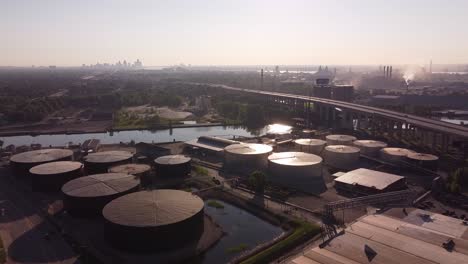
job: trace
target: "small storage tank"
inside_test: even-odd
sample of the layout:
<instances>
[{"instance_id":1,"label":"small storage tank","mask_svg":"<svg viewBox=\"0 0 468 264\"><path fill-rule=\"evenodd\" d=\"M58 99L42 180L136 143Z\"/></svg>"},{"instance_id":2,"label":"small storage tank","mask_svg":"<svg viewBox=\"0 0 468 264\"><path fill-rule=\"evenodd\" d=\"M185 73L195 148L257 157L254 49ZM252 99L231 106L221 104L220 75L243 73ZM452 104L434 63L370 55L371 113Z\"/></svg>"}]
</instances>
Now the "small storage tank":
<instances>
[{"instance_id":1,"label":"small storage tank","mask_svg":"<svg viewBox=\"0 0 468 264\"><path fill-rule=\"evenodd\" d=\"M236 144L228 146L224 149L224 165L228 170L241 172L245 172L249 173L255 170L263 170L267 169L268 163L268 157L272 151L272 147L267 145L261 144L244 143L240 144Z\"/></svg>"},{"instance_id":2,"label":"small storage tank","mask_svg":"<svg viewBox=\"0 0 468 264\"><path fill-rule=\"evenodd\" d=\"M268 158L269 180L279 185L300 190L306 192L312 192L317 189L314 185L323 185L322 170L322 158L313 154L301 152L280 152L271 154Z\"/></svg>"},{"instance_id":3,"label":"small storage tank","mask_svg":"<svg viewBox=\"0 0 468 264\"><path fill-rule=\"evenodd\" d=\"M357 140L353 142L353 145L359 148L361 152L361 154L372 157L376 157L379 155L379 151L383 148L387 148L387 144L385 142L373 140Z\"/></svg>"},{"instance_id":4,"label":"small storage tank","mask_svg":"<svg viewBox=\"0 0 468 264\"><path fill-rule=\"evenodd\" d=\"M127 151L105 151L101 152L94 153L87 155L84 159L85 169L87 174L107 173L110 167L121 164L131 163L133 155Z\"/></svg>"},{"instance_id":5,"label":"small storage tank","mask_svg":"<svg viewBox=\"0 0 468 264\"><path fill-rule=\"evenodd\" d=\"M128 174L120 173L106 173L102 174L98 174L77 178L64 184L61 189L64 196L63 202L64 204L64 209L69 213L76 216L100 216L103 207L109 202L116 198L129 193L137 191L139 188L140 182L137 177Z\"/></svg>"},{"instance_id":6,"label":"small storage tank","mask_svg":"<svg viewBox=\"0 0 468 264\"><path fill-rule=\"evenodd\" d=\"M439 158L437 156L429 154L423 153L417 153L413 152L415 153L408 153L407 158L408 162L423 168L436 171L438 167L438 162Z\"/></svg>"},{"instance_id":7,"label":"small storage tank","mask_svg":"<svg viewBox=\"0 0 468 264\"><path fill-rule=\"evenodd\" d=\"M295 147L297 151L310 153L315 154L320 154L323 150L326 144L326 141L318 139L298 139L296 140L295 141Z\"/></svg>"},{"instance_id":8,"label":"small storage tank","mask_svg":"<svg viewBox=\"0 0 468 264\"><path fill-rule=\"evenodd\" d=\"M345 145L334 145L325 147L323 154L324 159L326 164L331 167L339 169L349 170L353 169L358 166L359 159L360 155L360 150L356 147Z\"/></svg>"},{"instance_id":9,"label":"small storage tank","mask_svg":"<svg viewBox=\"0 0 468 264\"><path fill-rule=\"evenodd\" d=\"M29 171L32 167L49 162L60 161L67 161L72 160L73 152L67 149L41 149L37 150L25 152L14 155L10 158L10 165L13 172L15 176L29 176Z\"/></svg>"},{"instance_id":10,"label":"small storage tank","mask_svg":"<svg viewBox=\"0 0 468 264\"><path fill-rule=\"evenodd\" d=\"M155 166L156 176L163 178L172 178L177 177L184 178L190 175L191 169L191 158L183 155L169 155L163 156L158 158L154 160Z\"/></svg>"},{"instance_id":11,"label":"small storage tank","mask_svg":"<svg viewBox=\"0 0 468 264\"><path fill-rule=\"evenodd\" d=\"M405 161L406 158L408 154L413 153L414 153L414 151L404 148L387 147L380 150L380 156L382 160L389 162L394 162Z\"/></svg>"},{"instance_id":12,"label":"small storage tank","mask_svg":"<svg viewBox=\"0 0 468 264\"><path fill-rule=\"evenodd\" d=\"M109 169L110 174L111 173L121 173L133 175L138 177L142 186L146 186L151 185L152 181L150 173L152 167L146 164L137 164L129 163L131 164L126 164L114 166Z\"/></svg>"},{"instance_id":13,"label":"small storage tank","mask_svg":"<svg viewBox=\"0 0 468 264\"><path fill-rule=\"evenodd\" d=\"M65 183L75 178L83 176L82 168L83 164L79 162L69 161L57 161L43 164L35 166L30 169L30 173L32 177L32 189L35 191L45 191L58 192Z\"/></svg>"},{"instance_id":14,"label":"small storage tank","mask_svg":"<svg viewBox=\"0 0 468 264\"><path fill-rule=\"evenodd\" d=\"M308 129L303 129L301 132L301 137L306 138L313 138L311 137L315 136L316 132L316 130Z\"/></svg>"},{"instance_id":15,"label":"small storage tank","mask_svg":"<svg viewBox=\"0 0 468 264\"><path fill-rule=\"evenodd\" d=\"M326 136L327 145L352 145L353 141L356 140L356 137L348 135L334 134L332 135L330 135Z\"/></svg>"},{"instance_id":16,"label":"small storage tank","mask_svg":"<svg viewBox=\"0 0 468 264\"><path fill-rule=\"evenodd\" d=\"M142 191L125 195L112 201L103 208L103 215L105 220L104 229L104 234L107 241L116 248L133 251L161 251L178 249L189 243L199 240L204 230L204 203L202 199L197 196L185 191L161 189L163 190Z\"/></svg>"}]
</instances>

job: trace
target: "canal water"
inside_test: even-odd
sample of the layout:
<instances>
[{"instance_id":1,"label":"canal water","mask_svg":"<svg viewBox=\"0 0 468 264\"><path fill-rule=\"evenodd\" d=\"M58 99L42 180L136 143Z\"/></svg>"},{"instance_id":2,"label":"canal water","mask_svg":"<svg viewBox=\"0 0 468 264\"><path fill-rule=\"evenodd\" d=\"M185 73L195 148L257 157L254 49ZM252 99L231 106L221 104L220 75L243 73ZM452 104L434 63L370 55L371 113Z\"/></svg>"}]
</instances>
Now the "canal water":
<instances>
[{"instance_id":1,"label":"canal water","mask_svg":"<svg viewBox=\"0 0 468 264\"><path fill-rule=\"evenodd\" d=\"M66 134L38 135L39 136L20 136L0 137L0 140L4 141L4 146L12 144L17 146L24 145L29 145L35 143L41 144L43 146L63 146L70 142L75 144L82 143L87 139L95 138L100 140L104 144L113 144L123 142L130 142L132 139L135 143L142 142L153 143L174 141L187 141L201 136L242 137L251 137L265 134L267 127L263 128L251 130L247 128L238 126L213 126L209 127L199 127L177 128L153 131L147 130L140 130L124 131L109 133L104 133Z\"/></svg>"},{"instance_id":2,"label":"canal water","mask_svg":"<svg viewBox=\"0 0 468 264\"><path fill-rule=\"evenodd\" d=\"M212 264L225 263L244 252L239 248L251 249L262 243L273 240L284 232L282 228L271 224L242 209L222 201L214 200L225 207L218 209L207 205L205 201L205 213L209 215L214 219L216 223L220 225L226 234L211 248L204 254L200 262L204 264Z\"/></svg>"}]
</instances>

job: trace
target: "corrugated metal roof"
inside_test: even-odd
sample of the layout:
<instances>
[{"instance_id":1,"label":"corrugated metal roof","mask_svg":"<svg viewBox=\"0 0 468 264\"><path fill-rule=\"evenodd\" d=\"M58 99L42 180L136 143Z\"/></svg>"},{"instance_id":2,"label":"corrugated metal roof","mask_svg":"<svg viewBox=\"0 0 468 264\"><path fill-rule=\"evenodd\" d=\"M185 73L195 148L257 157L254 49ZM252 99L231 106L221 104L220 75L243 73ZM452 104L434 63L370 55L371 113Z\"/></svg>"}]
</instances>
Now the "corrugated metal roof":
<instances>
[{"instance_id":1,"label":"corrugated metal roof","mask_svg":"<svg viewBox=\"0 0 468 264\"><path fill-rule=\"evenodd\" d=\"M41 149L37 150L20 153L15 155L10 158L10 161L21 163L40 163L53 161L73 156L73 151L66 149Z\"/></svg>"},{"instance_id":2,"label":"corrugated metal roof","mask_svg":"<svg viewBox=\"0 0 468 264\"><path fill-rule=\"evenodd\" d=\"M118 193L127 191L134 188L140 184L139 179L132 175L120 173L106 173L102 174L98 174L82 177L72 180L68 182L62 186L62 192L68 196L79 197L96 197L112 195Z\"/></svg>"},{"instance_id":3,"label":"corrugated metal roof","mask_svg":"<svg viewBox=\"0 0 468 264\"><path fill-rule=\"evenodd\" d=\"M382 190L394 183L404 178L404 177L388 173L366 169L365 168L361 168L346 173L343 175L335 179L335 181L347 184L364 186L377 189Z\"/></svg>"}]
</instances>

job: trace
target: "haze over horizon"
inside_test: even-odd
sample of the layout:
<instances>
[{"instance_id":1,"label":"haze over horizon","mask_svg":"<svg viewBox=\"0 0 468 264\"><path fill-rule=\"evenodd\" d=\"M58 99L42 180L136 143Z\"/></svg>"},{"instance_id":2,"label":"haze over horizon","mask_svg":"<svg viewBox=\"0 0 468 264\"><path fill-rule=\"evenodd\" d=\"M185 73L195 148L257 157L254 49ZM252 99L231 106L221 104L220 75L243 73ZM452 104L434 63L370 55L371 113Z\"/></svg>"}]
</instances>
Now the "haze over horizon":
<instances>
[{"instance_id":1,"label":"haze over horizon","mask_svg":"<svg viewBox=\"0 0 468 264\"><path fill-rule=\"evenodd\" d=\"M125 59L132 62L139 58L146 65L172 65L182 63L196 65L262 65L360 64L427 64L431 58L437 64L468 64L468 31L462 27L468 23L468 1L456 0L450 2L437 0L393 1L376 0L332 1L295 0L291 1L214 1L202 0L152 1L148 0L132 1L59 1L5 0L0 5L0 33L3 37L0 47L0 66L25 66L38 65L76 66L106 62L113 63Z\"/></svg>"}]
</instances>

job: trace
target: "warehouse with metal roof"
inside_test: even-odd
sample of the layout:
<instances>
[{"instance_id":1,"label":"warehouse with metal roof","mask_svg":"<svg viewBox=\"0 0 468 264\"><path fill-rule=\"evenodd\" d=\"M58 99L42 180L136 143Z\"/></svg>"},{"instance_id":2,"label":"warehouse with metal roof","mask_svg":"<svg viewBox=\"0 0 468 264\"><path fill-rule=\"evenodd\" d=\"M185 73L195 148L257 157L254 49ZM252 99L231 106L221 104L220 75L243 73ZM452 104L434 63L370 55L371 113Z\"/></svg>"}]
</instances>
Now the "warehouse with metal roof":
<instances>
[{"instance_id":1,"label":"warehouse with metal roof","mask_svg":"<svg viewBox=\"0 0 468 264\"><path fill-rule=\"evenodd\" d=\"M222 155L225 147L235 144L239 144L241 142L218 137L206 136L202 136L197 139L195 139L185 142L185 146L186 145L192 148L197 148L207 152L210 152L214 154Z\"/></svg>"},{"instance_id":2,"label":"warehouse with metal roof","mask_svg":"<svg viewBox=\"0 0 468 264\"><path fill-rule=\"evenodd\" d=\"M345 173L339 177L334 180L335 184L335 188L340 191L350 192L364 195L373 194L391 191L401 190L406 188L406 181L405 177L397 175L373 170L362 168Z\"/></svg>"}]
</instances>

